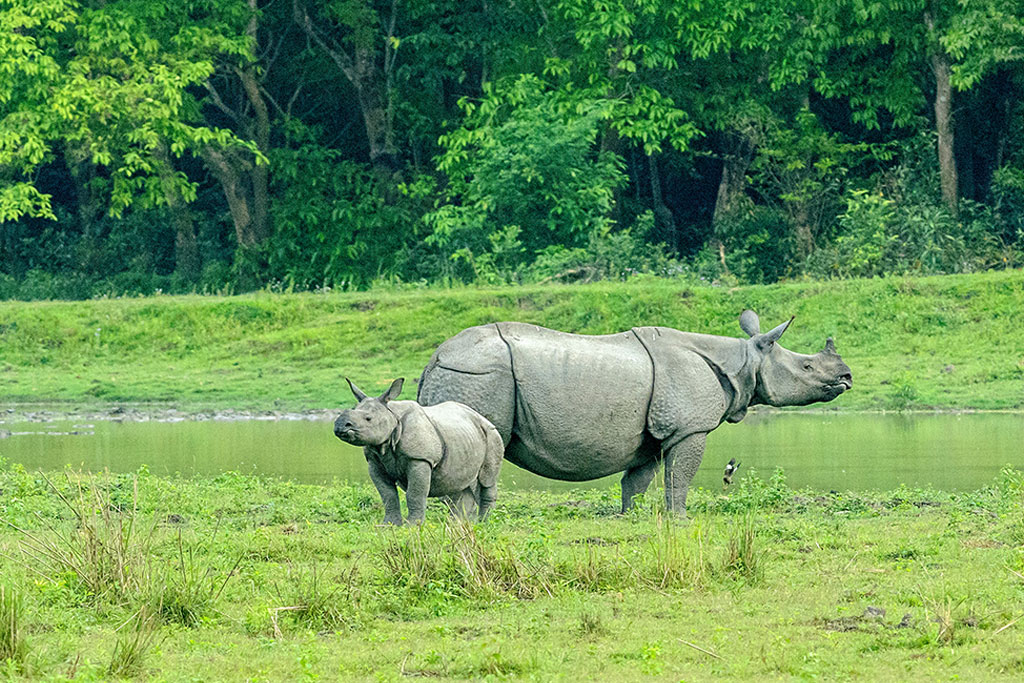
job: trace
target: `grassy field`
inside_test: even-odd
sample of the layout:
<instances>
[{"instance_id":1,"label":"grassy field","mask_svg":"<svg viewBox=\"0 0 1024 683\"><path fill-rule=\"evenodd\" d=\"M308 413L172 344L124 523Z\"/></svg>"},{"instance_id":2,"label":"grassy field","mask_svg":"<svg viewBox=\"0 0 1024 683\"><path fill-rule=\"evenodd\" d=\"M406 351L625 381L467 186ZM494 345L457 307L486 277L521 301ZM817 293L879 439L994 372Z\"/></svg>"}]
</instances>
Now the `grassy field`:
<instances>
[{"instance_id":1,"label":"grassy field","mask_svg":"<svg viewBox=\"0 0 1024 683\"><path fill-rule=\"evenodd\" d=\"M735 317L747 306L759 311L766 329L794 315L798 318L782 342L793 351L816 352L830 334L854 372L855 389L828 406L839 409L941 408L1020 409L1024 402L1024 271L1008 271L975 275L801 283L739 288L695 287L678 281L649 279L587 285L332 294L259 294L235 297L160 297L74 302L0 302L0 404L50 403L75 408L125 403L153 403L189 410L228 408L295 410L333 407L351 400L342 378L348 374L369 390L382 390L393 376L417 377L436 345L464 327L493 321L520 320L571 332L608 333L639 325L657 325L741 337ZM407 381L405 396L413 395L415 384Z\"/></svg>"},{"instance_id":2,"label":"grassy field","mask_svg":"<svg viewBox=\"0 0 1024 683\"><path fill-rule=\"evenodd\" d=\"M57 472L46 477L9 465L0 469L0 678L92 681L134 676L159 681L405 680L409 679L686 680L823 678L829 680L1020 680L1024 671L1024 476L1008 469L986 490L954 495L924 490L824 495L787 489L779 472L767 480L751 475L728 492L694 491L688 521L668 522L651 503L620 517L615 493L593 491L570 494L502 492L492 519L481 525L449 524L441 507L431 507L423 528L379 528L382 510L375 492L363 485L306 486L229 474L201 480L164 479L147 474L89 477Z\"/></svg>"}]
</instances>

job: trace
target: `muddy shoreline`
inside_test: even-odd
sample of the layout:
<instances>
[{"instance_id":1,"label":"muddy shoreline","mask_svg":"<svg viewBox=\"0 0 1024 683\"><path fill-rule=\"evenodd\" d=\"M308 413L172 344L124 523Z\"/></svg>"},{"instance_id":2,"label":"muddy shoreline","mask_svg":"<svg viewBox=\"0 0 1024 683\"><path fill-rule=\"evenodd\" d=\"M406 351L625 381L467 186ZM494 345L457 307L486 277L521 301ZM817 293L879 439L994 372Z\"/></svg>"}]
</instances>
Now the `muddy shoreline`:
<instances>
[{"instance_id":1,"label":"muddy shoreline","mask_svg":"<svg viewBox=\"0 0 1024 683\"><path fill-rule=\"evenodd\" d=\"M84 407L79 409L49 404L0 404L0 434L5 428L1 425L104 421L125 422L160 422L164 423L218 421L333 421L341 408L288 410L267 410L220 408L216 409L184 408L138 404ZM896 411L875 410L813 409L779 409L766 406L751 407L750 416L765 416L792 413L832 415L857 414L892 414ZM919 408L900 412L903 414L976 414L981 413L1024 414L1022 410L943 409Z\"/></svg>"},{"instance_id":2,"label":"muddy shoreline","mask_svg":"<svg viewBox=\"0 0 1024 683\"><path fill-rule=\"evenodd\" d=\"M110 421L119 422L161 422L165 423L215 421L296 421L300 420L317 421L329 421L335 419L339 409L315 409L294 411L284 410L212 409L207 410L160 407L141 405L122 405L73 409L34 405L30 406L0 406L0 424L44 424L69 421L78 422Z\"/></svg>"}]
</instances>

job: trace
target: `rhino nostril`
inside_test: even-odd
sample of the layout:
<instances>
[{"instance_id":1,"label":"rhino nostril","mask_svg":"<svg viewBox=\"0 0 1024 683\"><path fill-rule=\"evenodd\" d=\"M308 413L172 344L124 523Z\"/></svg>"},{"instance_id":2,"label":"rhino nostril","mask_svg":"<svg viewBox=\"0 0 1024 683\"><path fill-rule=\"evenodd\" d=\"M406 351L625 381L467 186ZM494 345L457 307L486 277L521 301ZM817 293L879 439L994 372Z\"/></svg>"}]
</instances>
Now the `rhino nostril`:
<instances>
[{"instance_id":1,"label":"rhino nostril","mask_svg":"<svg viewBox=\"0 0 1024 683\"><path fill-rule=\"evenodd\" d=\"M843 381L851 386L852 386L852 375L851 373L847 373L845 374L844 374L839 377L840 381Z\"/></svg>"}]
</instances>

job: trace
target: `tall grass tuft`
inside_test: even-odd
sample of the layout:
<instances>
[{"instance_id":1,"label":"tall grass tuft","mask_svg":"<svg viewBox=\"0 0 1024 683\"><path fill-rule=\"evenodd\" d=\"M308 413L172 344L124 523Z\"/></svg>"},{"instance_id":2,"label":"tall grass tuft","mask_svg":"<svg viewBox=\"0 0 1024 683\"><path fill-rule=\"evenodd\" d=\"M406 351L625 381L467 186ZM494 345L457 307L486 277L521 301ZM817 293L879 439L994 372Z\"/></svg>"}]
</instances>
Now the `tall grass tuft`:
<instances>
[{"instance_id":1,"label":"tall grass tuft","mask_svg":"<svg viewBox=\"0 0 1024 683\"><path fill-rule=\"evenodd\" d=\"M198 627L204 617L208 615L241 561L241 555L222 579L212 564L202 568L195 556L195 548L191 545L186 548L179 529L177 540L178 561L177 566L161 583L155 581L151 589L150 607L168 623L177 623L190 628Z\"/></svg>"},{"instance_id":2,"label":"tall grass tuft","mask_svg":"<svg viewBox=\"0 0 1024 683\"><path fill-rule=\"evenodd\" d=\"M27 653L27 644L24 637L23 628L23 601L21 595L10 587L0 584L0 662L10 662L19 667L23 664Z\"/></svg>"},{"instance_id":3,"label":"tall grass tuft","mask_svg":"<svg viewBox=\"0 0 1024 683\"><path fill-rule=\"evenodd\" d=\"M655 588L701 588L707 584L711 572L706 552L708 529L701 520L692 520L685 526L673 521L670 517L658 514L655 519L655 530L649 541L649 550L646 562L635 568L639 580Z\"/></svg>"},{"instance_id":4,"label":"tall grass tuft","mask_svg":"<svg viewBox=\"0 0 1024 683\"><path fill-rule=\"evenodd\" d=\"M750 583L754 583L763 577L762 553L756 549L756 528L753 515L748 513L743 519L738 528L730 536L722 559L721 568L725 575L742 579Z\"/></svg>"},{"instance_id":5,"label":"tall grass tuft","mask_svg":"<svg viewBox=\"0 0 1024 683\"><path fill-rule=\"evenodd\" d=\"M126 507L114 501L109 487L104 487L92 477L73 479L65 474L71 493L67 496L49 479L42 475L49 487L73 516L75 524L71 527L57 524L37 513L37 518L48 533L40 535L14 526L21 535L23 551L43 567L39 572L51 580L70 572L94 599L111 593L115 598L124 598L144 586L148 578L149 554L155 524L144 535L137 532L137 506L138 498L137 479L133 479L131 506Z\"/></svg>"},{"instance_id":6,"label":"tall grass tuft","mask_svg":"<svg viewBox=\"0 0 1024 683\"><path fill-rule=\"evenodd\" d=\"M532 599L544 593L551 594L550 576L539 568L528 567L509 546L497 546L481 539L473 525L465 520L449 519L441 526L424 525L407 533L401 530L390 533L381 552L381 560L387 573L414 590L423 590L430 586L439 586L451 594L464 597L503 595L524 599Z\"/></svg>"},{"instance_id":7,"label":"tall grass tuft","mask_svg":"<svg viewBox=\"0 0 1024 683\"><path fill-rule=\"evenodd\" d=\"M112 676L125 677L137 676L143 672L146 657L159 638L159 622L156 614L144 605L126 622L119 628L124 630L117 640L106 672Z\"/></svg>"},{"instance_id":8,"label":"tall grass tuft","mask_svg":"<svg viewBox=\"0 0 1024 683\"><path fill-rule=\"evenodd\" d=\"M287 614L292 622L320 632L333 632L348 628L355 621L361 598L355 587L357 578L358 565L354 563L343 577L344 583L331 582L315 564L307 571L300 568L289 567L285 589L278 588L277 593L284 606L269 609L274 635L280 637L279 617L281 613Z\"/></svg>"},{"instance_id":9,"label":"tall grass tuft","mask_svg":"<svg viewBox=\"0 0 1024 683\"><path fill-rule=\"evenodd\" d=\"M576 590L595 592L622 587L633 582L632 567L617 547L606 553L594 544L586 541L579 544L580 550L573 552L569 559L558 564L554 570L560 585Z\"/></svg>"}]
</instances>

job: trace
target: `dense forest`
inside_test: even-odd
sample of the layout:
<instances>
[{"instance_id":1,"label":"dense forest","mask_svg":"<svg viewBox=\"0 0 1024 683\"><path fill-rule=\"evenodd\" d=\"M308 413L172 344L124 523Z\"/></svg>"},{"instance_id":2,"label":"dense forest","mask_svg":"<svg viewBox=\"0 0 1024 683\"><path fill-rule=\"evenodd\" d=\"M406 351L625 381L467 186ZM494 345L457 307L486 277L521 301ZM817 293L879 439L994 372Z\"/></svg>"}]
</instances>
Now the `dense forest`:
<instances>
[{"instance_id":1,"label":"dense forest","mask_svg":"<svg viewBox=\"0 0 1024 683\"><path fill-rule=\"evenodd\" d=\"M596 280L642 273L749 283L901 273L951 273L1020 266L1024 258L1024 6L1019 0L716 0L182 0L0 0L0 298L82 298L156 292L238 292L261 288L306 290L433 284Z\"/></svg>"}]
</instances>

